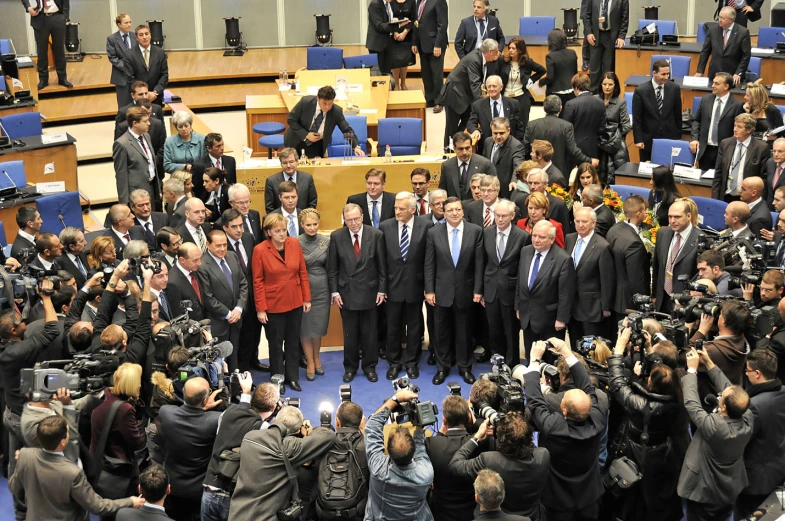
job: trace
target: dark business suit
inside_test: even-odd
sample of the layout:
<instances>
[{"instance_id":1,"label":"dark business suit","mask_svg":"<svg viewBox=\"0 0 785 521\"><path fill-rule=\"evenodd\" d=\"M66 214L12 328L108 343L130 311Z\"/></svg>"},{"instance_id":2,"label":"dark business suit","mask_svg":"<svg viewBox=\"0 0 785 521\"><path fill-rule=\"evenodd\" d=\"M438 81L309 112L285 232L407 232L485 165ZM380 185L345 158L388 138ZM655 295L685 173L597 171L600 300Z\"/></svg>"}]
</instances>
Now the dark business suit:
<instances>
[{"instance_id":1,"label":"dark business suit","mask_svg":"<svg viewBox=\"0 0 785 521\"><path fill-rule=\"evenodd\" d=\"M148 245L151 251L159 249L155 237L156 233L164 226L169 226L169 216L163 212L152 212L150 218L152 222L152 230L148 230L136 217L134 219L135 225L141 227L145 234Z\"/></svg>"},{"instance_id":2,"label":"dark business suit","mask_svg":"<svg viewBox=\"0 0 785 521\"><path fill-rule=\"evenodd\" d=\"M761 229L771 230L776 223L773 223L771 212L763 199L751 209L750 217L747 222L748 229L751 233L753 239L759 238Z\"/></svg>"},{"instance_id":3,"label":"dark business suit","mask_svg":"<svg viewBox=\"0 0 785 521\"><path fill-rule=\"evenodd\" d=\"M650 291L650 257L638 233L626 222L621 222L612 226L605 238L610 246L614 261L614 267L616 278L613 311L618 314L624 314L627 309L634 309L632 297L636 294L648 295Z\"/></svg>"},{"instance_id":4,"label":"dark business suit","mask_svg":"<svg viewBox=\"0 0 785 521\"><path fill-rule=\"evenodd\" d=\"M421 343L424 331L422 308L424 291L424 277L423 268L428 230L434 225L426 219L415 218L407 225L408 247L406 258L402 257L399 235L399 222L395 219L390 219L381 223L379 229L383 233L386 256L387 276L387 300L385 304L387 331L387 360L391 367L417 367ZM406 330L406 347L402 351L400 340Z\"/></svg>"},{"instance_id":5,"label":"dark business suit","mask_svg":"<svg viewBox=\"0 0 785 521\"><path fill-rule=\"evenodd\" d=\"M774 211L773 200L774 194L777 188L785 185L785 163L777 165L772 157L766 163L766 169L764 178L766 185L766 201L770 211ZM782 166L783 168L775 185L774 182L776 175L778 166Z\"/></svg>"},{"instance_id":6,"label":"dark business suit","mask_svg":"<svg viewBox=\"0 0 785 521\"><path fill-rule=\"evenodd\" d=\"M230 208L228 196L228 186L224 184L219 188L219 192L208 192L208 201L205 201L205 207L210 213L207 221L214 224L221 216L224 211ZM210 197L214 197L211 201Z\"/></svg>"},{"instance_id":7,"label":"dark business suit","mask_svg":"<svg viewBox=\"0 0 785 521\"><path fill-rule=\"evenodd\" d=\"M496 170L494 165L486 158L478 154L472 154L468 162L465 179L461 176L461 163L457 157L452 157L442 164L442 170L439 182L439 189L444 189L447 193L448 197L457 197L462 200L472 199L471 189L470 184L472 176L479 173L496 175Z\"/></svg>"},{"instance_id":8,"label":"dark business suit","mask_svg":"<svg viewBox=\"0 0 785 521\"><path fill-rule=\"evenodd\" d=\"M347 226L331 232L328 253L328 284L332 295L339 294L343 302L341 310L344 336L344 372L355 374L360 366L360 353L362 349L362 369L365 374L373 372L378 361L377 334L377 295L386 293L387 279L383 233L369 225L363 225L359 258L354 254L354 238Z\"/></svg>"},{"instance_id":9,"label":"dark business suit","mask_svg":"<svg viewBox=\"0 0 785 521\"><path fill-rule=\"evenodd\" d=\"M488 138L492 138L491 123L493 119L492 106L493 101L489 98L483 98L472 103L470 116L466 126L468 132L471 133L476 130L480 130L481 136L477 143L477 154L483 154L483 143ZM500 96L499 101L499 114L510 121L510 134L520 141L524 138L525 126L518 118L521 111L520 104L516 100L509 97ZM526 120L528 123L528 116Z\"/></svg>"},{"instance_id":10,"label":"dark business suit","mask_svg":"<svg viewBox=\"0 0 785 521\"><path fill-rule=\"evenodd\" d=\"M483 297L485 302L485 312L488 320L490 340L490 352L501 354L505 357L505 362L511 367L519 363L519 339L520 323L515 315L515 289L517 284L520 255L523 248L532 242L529 233L514 225L510 225L505 232L505 247L499 260L499 232L495 224L483 230L483 241L486 259L484 273Z\"/></svg>"},{"instance_id":11,"label":"dark business suit","mask_svg":"<svg viewBox=\"0 0 785 521\"><path fill-rule=\"evenodd\" d=\"M118 521L164 521L170 519L165 512L152 507L148 504L142 505L139 509L131 508L123 508L118 511L115 520Z\"/></svg>"},{"instance_id":12,"label":"dark business suit","mask_svg":"<svg viewBox=\"0 0 785 521\"><path fill-rule=\"evenodd\" d=\"M183 198L175 203L173 209L168 202L164 206L164 210L169 218L169 225L175 229L182 225L185 221L185 204L188 198Z\"/></svg>"},{"instance_id":13,"label":"dark business suit","mask_svg":"<svg viewBox=\"0 0 785 521\"><path fill-rule=\"evenodd\" d=\"M595 231L588 242L583 243L579 262L575 268L576 278L576 296L573 301L572 314L572 319L570 323L570 337L573 342L585 335L605 335L607 321L603 313L613 311L615 276L612 251L606 240ZM569 233L565 239L565 250L574 260L576 254L575 250L579 236L577 233Z\"/></svg>"},{"instance_id":14,"label":"dark business suit","mask_svg":"<svg viewBox=\"0 0 785 521\"><path fill-rule=\"evenodd\" d=\"M644 149L640 150L640 162L651 160L652 139L681 139L682 111L681 90L678 84L669 81L665 83L663 90L663 109L661 115L658 109L656 93L651 81L647 81L636 87L633 96L633 125L634 143L644 143Z\"/></svg>"},{"instance_id":15,"label":"dark business suit","mask_svg":"<svg viewBox=\"0 0 785 521\"><path fill-rule=\"evenodd\" d=\"M185 244L189 242L197 245L198 247L199 244L196 239L191 233L186 226L185 221L175 229L182 239ZM207 234L212 230L211 226L206 223L200 225L202 230L205 237L205 243L207 243Z\"/></svg>"},{"instance_id":16,"label":"dark business suit","mask_svg":"<svg viewBox=\"0 0 785 521\"><path fill-rule=\"evenodd\" d=\"M199 285L201 297L197 296L190 279L186 277L175 264L169 271L169 286L173 285L177 287L179 291L181 301L169 303L173 308L173 313L178 314L182 311L181 300L190 300L193 311L189 312L189 317L194 320L202 320L205 315L203 304L204 292L204 288L198 276L196 279L198 287Z\"/></svg>"},{"instance_id":17,"label":"dark business suit","mask_svg":"<svg viewBox=\"0 0 785 521\"><path fill-rule=\"evenodd\" d=\"M438 337L436 355L437 366L439 371L449 372L453 358L462 372L470 371L473 359L471 350L472 322L470 315L475 294L481 295L483 286L484 256L481 227L464 221L460 251L457 264L453 264L451 251L452 237L449 225L433 227L428 231L424 269L426 294L436 293L436 332Z\"/></svg>"},{"instance_id":18,"label":"dark business suit","mask_svg":"<svg viewBox=\"0 0 785 521\"><path fill-rule=\"evenodd\" d=\"M304 96L295 106L287 116L288 128L284 137L284 145L299 150L305 149L307 157L322 157L325 147L332 142L332 136L336 125L343 134L351 133L351 145L353 149L359 144L353 130L345 118L341 107L335 103L324 117L324 128L321 140L314 143L306 140L307 134L311 131L311 127L315 120L316 111L320 110L316 96Z\"/></svg>"},{"instance_id":19,"label":"dark business suit","mask_svg":"<svg viewBox=\"0 0 785 521\"><path fill-rule=\"evenodd\" d=\"M530 122L526 130L523 144L527 154L531 151L531 144L536 140L546 140L552 144L554 151L552 162L562 172L571 172L569 159L574 164L578 164L591 161L591 158L582 152L576 143L573 124L561 119L556 115L546 114L545 117Z\"/></svg>"},{"instance_id":20,"label":"dark business suit","mask_svg":"<svg viewBox=\"0 0 785 521\"><path fill-rule=\"evenodd\" d=\"M448 146L450 138L457 132L467 126L471 112L471 107L474 102L483 99L482 88L485 78L485 74L491 64L483 64L483 56L480 50L476 49L467 54L455 67L449 74L441 91L440 99L446 110L444 138L444 147Z\"/></svg>"},{"instance_id":21,"label":"dark business suit","mask_svg":"<svg viewBox=\"0 0 785 521\"><path fill-rule=\"evenodd\" d=\"M122 260L125 246L125 244L121 238L115 233L111 227L104 231L101 235L112 238L114 242L116 255L118 260ZM141 240L147 242L147 239L143 230L140 226L132 226L127 232L131 241L136 240Z\"/></svg>"},{"instance_id":22,"label":"dark business suit","mask_svg":"<svg viewBox=\"0 0 785 521\"><path fill-rule=\"evenodd\" d=\"M478 38L478 30L474 16L467 17L461 20L454 42L455 49L459 59L461 59L476 48L486 39L491 39L496 40L500 51L504 49L505 45L505 38L499 20L496 16L487 13L484 18L484 32L481 38Z\"/></svg>"},{"instance_id":23,"label":"dark business suit","mask_svg":"<svg viewBox=\"0 0 785 521\"><path fill-rule=\"evenodd\" d=\"M724 29L717 25L710 27L703 44L698 63L697 72L703 74L710 55L711 57L708 76L710 83L718 72L726 72L732 75L738 75L743 78L747 70L751 55L750 33L747 28L737 23L733 23L726 44L724 40Z\"/></svg>"},{"instance_id":24,"label":"dark business suit","mask_svg":"<svg viewBox=\"0 0 785 521\"><path fill-rule=\"evenodd\" d=\"M135 34L132 32L127 33L127 39L130 45L126 45L122 33L118 30L107 37L106 44L106 50L107 56L112 66L112 70L110 79L110 83L116 86L116 95L119 108L131 103L132 101L129 90L130 86L127 81L127 77L130 73L126 70L124 59L129 52L138 44Z\"/></svg>"},{"instance_id":25,"label":"dark business suit","mask_svg":"<svg viewBox=\"0 0 785 521\"><path fill-rule=\"evenodd\" d=\"M515 178L515 173L520 164L526 160L524 148L520 141L510 134L506 140L494 155L495 142L493 138L489 137L485 139L484 150L483 155L491 161L496 170L496 175L499 180L500 186L499 197L507 199L510 197L509 183Z\"/></svg>"},{"instance_id":26,"label":"dark business suit","mask_svg":"<svg viewBox=\"0 0 785 521\"><path fill-rule=\"evenodd\" d=\"M433 487L430 500L430 507L434 520L467 521L472 521L475 507L473 483L473 478L463 476L459 478L450 472L449 466L454 454L472 437L465 428L449 428L445 433L439 433L424 440L428 456L433 466Z\"/></svg>"},{"instance_id":27,"label":"dark business suit","mask_svg":"<svg viewBox=\"0 0 785 521\"><path fill-rule=\"evenodd\" d=\"M238 354L238 368L242 371L250 370L251 361L258 360L258 348L260 340L262 325L256 318L256 312L253 283L249 283L244 315L240 329L240 344L237 348ZM245 277L247 281L253 281L252 268L252 260L255 243L252 233L243 233L239 245L235 245L234 240L228 237L228 250L234 252L241 265L239 248L244 251Z\"/></svg>"},{"instance_id":28,"label":"dark business suit","mask_svg":"<svg viewBox=\"0 0 785 521\"><path fill-rule=\"evenodd\" d=\"M629 5L628 0L612 0L609 16L605 16L605 23L601 25L599 20L603 5L607 0L588 0L586 9L581 12L584 29L584 35L592 34L595 39L595 46L590 46L590 57L591 91L598 93L603 73L615 70L615 47L617 39L625 39L627 34L629 19Z\"/></svg>"},{"instance_id":29,"label":"dark business suit","mask_svg":"<svg viewBox=\"0 0 785 521\"><path fill-rule=\"evenodd\" d=\"M464 219L470 223L483 227L484 227L485 211L485 202L481 199L462 203L464 211ZM493 209L490 212L491 223L493 223L495 219Z\"/></svg>"},{"instance_id":30,"label":"dark business suit","mask_svg":"<svg viewBox=\"0 0 785 521\"><path fill-rule=\"evenodd\" d=\"M138 138L132 135L130 131L123 134L113 143L112 152L118 198L119 203L129 203L129 193L140 188L145 190L151 195L151 201L156 201L161 195L161 188L156 157L152 157L155 174L150 178L148 155L157 153L152 144L151 136L146 133L142 136L145 140L147 153L143 150Z\"/></svg>"},{"instance_id":31,"label":"dark business suit","mask_svg":"<svg viewBox=\"0 0 785 521\"><path fill-rule=\"evenodd\" d=\"M298 210L302 210L306 208L317 208L318 197L313 177L310 174L296 170L295 175L298 197L297 206ZM266 212L269 214L281 206L279 185L286 180L287 176L282 171L267 178L265 182L265 188L264 195Z\"/></svg>"},{"instance_id":32,"label":"dark business suit","mask_svg":"<svg viewBox=\"0 0 785 521\"><path fill-rule=\"evenodd\" d=\"M736 15L735 23L747 28L748 20L755 22L761 19L761 8L763 4L763 0L749 0L745 3L753 9L753 11L749 13L745 13L741 8L735 7ZM717 7L714 16L716 20L720 10L724 7L729 5L729 0L721 0L717 2ZM739 6L738 1L735 5Z\"/></svg>"},{"instance_id":33,"label":"dark business suit","mask_svg":"<svg viewBox=\"0 0 785 521\"><path fill-rule=\"evenodd\" d=\"M213 163L208 153L193 162L191 172L194 186L192 190L192 195L200 198L205 203L210 195L205 189L202 181L204 172L208 168L213 168ZM236 161L234 157L226 155L222 155L220 159L222 169L225 174L226 183L232 185L237 182L236 165Z\"/></svg>"},{"instance_id":34,"label":"dark business suit","mask_svg":"<svg viewBox=\"0 0 785 521\"><path fill-rule=\"evenodd\" d=\"M652 281L653 295L656 299L656 311L670 312L672 308L672 301L665 291L664 286L668 261L668 253L674 237L674 230L669 227L662 227L657 233L655 250L652 263ZM682 240L680 251L674 262L672 281L673 293L679 293L686 290L686 283L679 281L678 277L685 274L690 279L697 271L697 241L699 232L697 228L693 227L686 241Z\"/></svg>"},{"instance_id":35,"label":"dark business suit","mask_svg":"<svg viewBox=\"0 0 785 521\"><path fill-rule=\"evenodd\" d=\"M395 203L395 194L388 192L383 192L381 198L382 205L379 218L380 223L386 220L395 218L394 201ZM347 204L352 203L357 204L361 208L363 216L363 224L365 225L372 226L372 216L368 209L367 197L367 193L356 194L348 197L346 202Z\"/></svg>"},{"instance_id":36,"label":"dark business suit","mask_svg":"<svg viewBox=\"0 0 785 521\"><path fill-rule=\"evenodd\" d=\"M555 184L567 189L568 185L567 181L563 173L551 162L550 166L545 169L545 171L548 175L548 184L552 185Z\"/></svg>"},{"instance_id":37,"label":"dark business suit","mask_svg":"<svg viewBox=\"0 0 785 521\"><path fill-rule=\"evenodd\" d=\"M546 56L546 76L539 80L539 86L546 86L546 95L550 95L556 92L571 90L571 79L578 72L577 55L572 49L566 48L548 52ZM572 99L574 96L571 91L569 95L559 95L564 105L568 99Z\"/></svg>"},{"instance_id":38,"label":"dark business suit","mask_svg":"<svg viewBox=\"0 0 785 521\"><path fill-rule=\"evenodd\" d=\"M423 80L426 107L432 107L437 102L443 81L445 52L448 46L447 28L448 24L448 6L446 0L418 0L416 4L416 11L418 18L412 30L412 45L417 48L422 71L421 75ZM434 56L434 48L442 49L439 57Z\"/></svg>"},{"instance_id":39,"label":"dark business suit","mask_svg":"<svg viewBox=\"0 0 785 521\"><path fill-rule=\"evenodd\" d=\"M575 293L575 270L570 256L564 250L553 244L540 264L537 275L530 287L529 272L533 265L537 252L532 245L524 247L521 253L514 306L519 316L521 328L524 332L525 359L528 359L532 343L537 340L546 340L551 337L564 338L566 325L570 322L572 303ZM565 324L565 329L555 330L555 324L557 320Z\"/></svg>"},{"instance_id":40,"label":"dark business suit","mask_svg":"<svg viewBox=\"0 0 785 521\"><path fill-rule=\"evenodd\" d=\"M583 153L591 158L599 158L598 135L604 119L605 109L603 101L587 92L583 92L578 96L567 103L563 110L563 119L573 124L576 145Z\"/></svg>"},{"instance_id":41,"label":"dark business suit","mask_svg":"<svg viewBox=\"0 0 785 521\"><path fill-rule=\"evenodd\" d=\"M159 306L159 320L171 322L175 318L185 313L179 306L182 298L179 288L174 284L171 283L167 285L166 289L160 291L158 296ZM168 305L164 306L161 303L160 293L163 293L167 304ZM168 273L171 273L173 267L168 267Z\"/></svg>"},{"instance_id":42,"label":"dark business suit","mask_svg":"<svg viewBox=\"0 0 785 521\"><path fill-rule=\"evenodd\" d=\"M125 105L124 105L119 108L115 118L115 129L121 123L127 120L126 116L127 114L127 110L133 107L137 106L135 102L131 102ZM161 104L153 103L152 106L152 113L151 117L159 120L162 122L164 121L163 110Z\"/></svg>"},{"instance_id":43,"label":"dark business suit","mask_svg":"<svg viewBox=\"0 0 785 521\"><path fill-rule=\"evenodd\" d=\"M387 58L386 50L393 45L392 34L398 30L400 24L391 22L387 10L388 1L382 0L371 0L368 6L368 24L366 42L366 46L370 53L376 53L378 57L380 71L385 74L390 74L389 60Z\"/></svg>"},{"instance_id":44,"label":"dark business suit","mask_svg":"<svg viewBox=\"0 0 785 521\"><path fill-rule=\"evenodd\" d=\"M711 93L702 97L698 108L693 117L691 137L691 141L699 141L699 150L696 159L703 170L715 167L718 145L725 139L733 136L733 130L735 117L744 112L743 102L730 93L723 104L719 121L715 122L718 127L715 146L708 145L708 141L711 130L711 122L715 108L715 101L718 97Z\"/></svg>"},{"instance_id":45,"label":"dark business suit","mask_svg":"<svg viewBox=\"0 0 785 521\"><path fill-rule=\"evenodd\" d=\"M35 253L35 243L30 241L18 234L17 235L12 245L10 256L16 259L24 265L24 259L29 256Z\"/></svg>"},{"instance_id":46,"label":"dark business suit","mask_svg":"<svg viewBox=\"0 0 785 521\"><path fill-rule=\"evenodd\" d=\"M163 103L164 90L167 88L169 79L168 60L164 50L151 44L149 48L149 67L145 65L143 54L143 50L138 44L128 52L124 58L126 73L126 78L129 85L133 84L134 81L143 81L148 84L148 89L157 93L156 99L159 103Z\"/></svg>"},{"instance_id":47,"label":"dark business suit","mask_svg":"<svg viewBox=\"0 0 785 521\"><path fill-rule=\"evenodd\" d=\"M50 36L52 43L52 50L55 62L55 68L60 82L67 81L65 51L66 21L70 19L70 0L52 0L58 9L57 13L47 16L44 12L45 1L41 1L39 15L30 17L30 24L34 31L38 58L37 63L39 78L48 81L49 73L48 52ZM37 8L39 4L37 0L20 0L26 12L29 7Z\"/></svg>"},{"instance_id":48,"label":"dark business suit","mask_svg":"<svg viewBox=\"0 0 785 521\"><path fill-rule=\"evenodd\" d=\"M64 269L74 276L78 288L82 288L85 284L87 280L87 276L83 274L66 253L62 253L64 254L57 258L57 263ZM78 256L85 271L89 273L89 269L86 257L84 253L83 253Z\"/></svg>"},{"instance_id":49,"label":"dark business suit","mask_svg":"<svg viewBox=\"0 0 785 521\"><path fill-rule=\"evenodd\" d=\"M249 284L234 252L228 250L224 258L231 275L231 283L225 274L222 268L209 252L202 256L202 263L197 272L200 286L203 290L203 297L205 316L211 320L212 334L220 341L230 341L234 349L228 360L229 370L233 371L237 366L241 321L230 324L226 318L235 308L245 309L249 293L248 288ZM249 321L256 317L248 317Z\"/></svg>"},{"instance_id":50,"label":"dark business suit","mask_svg":"<svg viewBox=\"0 0 785 521\"><path fill-rule=\"evenodd\" d=\"M602 203L599 207L593 208L597 216L596 227L595 231L604 238L609 230L616 222L616 219L611 209Z\"/></svg>"},{"instance_id":51,"label":"dark business suit","mask_svg":"<svg viewBox=\"0 0 785 521\"><path fill-rule=\"evenodd\" d=\"M722 141L718 148L718 154L715 166L715 175L712 182L712 199L724 200L729 184L729 177L738 141L735 137L729 137ZM748 177L756 176L766 180L766 165L771 155L771 151L766 143L756 138L750 138L750 142L747 148L743 171L741 178L738 182L738 189L740 189L742 180Z\"/></svg>"}]
</instances>

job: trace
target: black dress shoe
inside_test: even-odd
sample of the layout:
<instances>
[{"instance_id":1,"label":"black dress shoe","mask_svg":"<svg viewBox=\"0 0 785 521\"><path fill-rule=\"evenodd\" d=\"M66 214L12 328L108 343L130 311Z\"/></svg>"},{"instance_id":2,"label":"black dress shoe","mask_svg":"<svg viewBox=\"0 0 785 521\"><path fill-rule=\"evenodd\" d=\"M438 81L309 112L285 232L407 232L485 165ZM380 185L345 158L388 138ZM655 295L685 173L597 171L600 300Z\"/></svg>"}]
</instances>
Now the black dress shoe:
<instances>
[{"instance_id":1,"label":"black dress shoe","mask_svg":"<svg viewBox=\"0 0 785 521\"><path fill-rule=\"evenodd\" d=\"M343 376L343 382L345 383L349 383L353 381L355 374L352 372L345 372Z\"/></svg>"},{"instance_id":2,"label":"black dress shoe","mask_svg":"<svg viewBox=\"0 0 785 521\"><path fill-rule=\"evenodd\" d=\"M287 381L286 384L288 386L293 390L299 392L303 391L302 390L302 389L298 382L294 381Z\"/></svg>"},{"instance_id":3,"label":"black dress shoe","mask_svg":"<svg viewBox=\"0 0 785 521\"><path fill-rule=\"evenodd\" d=\"M73 86L73 85L70 81L66 80L60 80L59 79L58 84L67 88L72 88Z\"/></svg>"},{"instance_id":4,"label":"black dress shoe","mask_svg":"<svg viewBox=\"0 0 785 521\"><path fill-rule=\"evenodd\" d=\"M401 370L402 369L398 366L390 366L386 374L386 378L389 380L394 380L399 377L398 376Z\"/></svg>"},{"instance_id":5,"label":"black dress shoe","mask_svg":"<svg viewBox=\"0 0 785 521\"><path fill-rule=\"evenodd\" d=\"M307 361L305 357L300 357L299 362L299 366L302 368L307 369Z\"/></svg>"},{"instance_id":6,"label":"black dress shoe","mask_svg":"<svg viewBox=\"0 0 785 521\"><path fill-rule=\"evenodd\" d=\"M376 372L375 371L371 371L364 374L369 382L377 382L378 380L378 376Z\"/></svg>"},{"instance_id":7,"label":"black dress shoe","mask_svg":"<svg viewBox=\"0 0 785 521\"><path fill-rule=\"evenodd\" d=\"M477 356L476 361L478 363L484 363L490 361L491 356L489 352L486 349L485 351Z\"/></svg>"},{"instance_id":8,"label":"black dress shoe","mask_svg":"<svg viewBox=\"0 0 785 521\"><path fill-rule=\"evenodd\" d=\"M42 80L39 80L38 87L37 87L39 91L47 87L48 85L48 80L44 79L40 79Z\"/></svg>"},{"instance_id":9,"label":"black dress shoe","mask_svg":"<svg viewBox=\"0 0 785 521\"><path fill-rule=\"evenodd\" d=\"M407 369L407 375L409 379L415 379L419 378L419 370L417 366L412 366Z\"/></svg>"},{"instance_id":10,"label":"black dress shoe","mask_svg":"<svg viewBox=\"0 0 785 521\"><path fill-rule=\"evenodd\" d=\"M467 384L473 384L476 380L475 376L473 375L471 371L463 371L465 372L460 372L460 375Z\"/></svg>"},{"instance_id":11,"label":"black dress shoe","mask_svg":"<svg viewBox=\"0 0 785 521\"><path fill-rule=\"evenodd\" d=\"M436 364L435 355L433 351L429 351L429 354L427 360L427 365L428 365L432 366Z\"/></svg>"},{"instance_id":12,"label":"black dress shoe","mask_svg":"<svg viewBox=\"0 0 785 521\"><path fill-rule=\"evenodd\" d=\"M388 359L387 358L386 351L384 350L380 350L379 353L378 358L384 360Z\"/></svg>"},{"instance_id":13,"label":"black dress shoe","mask_svg":"<svg viewBox=\"0 0 785 521\"><path fill-rule=\"evenodd\" d=\"M251 363L251 368L258 371L263 372L270 372L270 366L267 364L263 363L258 360L256 360Z\"/></svg>"},{"instance_id":14,"label":"black dress shoe","mask_svg":"<svg viewBox=\"0 0 785 521\"><path fill-rule=\"evenodd\" d=\"M432 380L433 385L439 385L443 384L445 380L448 375L448 371L438 371L435 375Z\"/></svg>"}]
</instances>

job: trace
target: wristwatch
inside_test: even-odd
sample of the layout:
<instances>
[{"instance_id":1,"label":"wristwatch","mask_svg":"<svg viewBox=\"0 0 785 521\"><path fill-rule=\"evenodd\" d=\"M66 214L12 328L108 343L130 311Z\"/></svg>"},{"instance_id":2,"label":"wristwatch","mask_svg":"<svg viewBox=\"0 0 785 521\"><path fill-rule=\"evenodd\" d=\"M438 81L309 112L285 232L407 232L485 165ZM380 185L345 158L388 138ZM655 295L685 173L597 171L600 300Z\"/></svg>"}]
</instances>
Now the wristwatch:
<instances>
[{"instance_id":1,"label":"wristwatch","mask_svg":"<svg viewBox=\"0 0 785 521\"><path fill-rule=\"evenodd\" d=\"M538 364L542 362L542 360L540 359L535 359L530 362L533 364Z\"/></svg>"},{"instance_id":2,"label":"wristwatch","mask_svg":"<svg viewBox=\"0 0 785 521\"><path fill-rule=\"evenodd\" d=\"M688 373L693 374L697 374L697 370L692 368L689 368L687 371Z\"/></svg>"},{"instance_id":3,"label":"wristwatch","mask_svg":"<svg viewBox=\"0 0 785 521\"><path fill-rule=\"evenodd\" d=\"M107 288L108 287L112 289L114 289L116 287L116 283L110 282L107 284Z\"/></svg>"},{"instance_id":4,"label":"wristwatch","mask_svg":"<svg viewBox=\"0 0 785 521\"><path fill-rule=\"evenodd\" d=\"M397 403L399 403L397 396L398 395L394 395L389 399Z\"/></svg>"}]
</instances>

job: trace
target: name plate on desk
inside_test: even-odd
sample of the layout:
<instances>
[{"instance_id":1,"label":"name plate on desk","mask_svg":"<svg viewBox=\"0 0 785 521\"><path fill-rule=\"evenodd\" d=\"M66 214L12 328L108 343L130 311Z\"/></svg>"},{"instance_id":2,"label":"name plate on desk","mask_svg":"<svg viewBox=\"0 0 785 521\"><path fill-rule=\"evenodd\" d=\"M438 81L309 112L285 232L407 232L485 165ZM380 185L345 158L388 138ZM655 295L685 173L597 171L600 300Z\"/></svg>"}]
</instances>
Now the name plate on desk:
<instances>
[{"instance_id":1,"label":"name plate on desk","mask_svg":"<svg viewBox=\"0 0 785 521\"><path fill-rule=\"evenodd\" d=\"M41 140L42 144L55 144L68 141L67 133L63 132L53 134L45 134L41 136Z\"/></svg>"},{"instance_id":2,"label":"name plate on desk","mask_svg":"<svg viewBox=\"0 0 785 521\"><path fill-rule=\"evenodd\" d=\"M42 182L36 183L36 190L41 194L45 194L58 193L65 192L65 181L58 181L56 182Z\"/></svg>"},{"instance_id":3,"label":"name plate on desk","mask_svg":"<svg viewBox=\"0 0 785 521\"><path fill-rule=\"evenodd\" d=\"M638 173L643 174L652 174L654 168L655 168L661 165L647 162L643 162L645 163L640 163L639 166Z\"/></svg>"},{"instance_id":4,"label":"name plate on desk","mask_svg":"<svg viewBox=\"0 0 785 521\"><path fill-rule=\"evenodd\" d=\"M699 168L694 168L688 167L681 165L675 165L673 171L674 177L679 177L691 179L695 180L699 180L702 175L702 170Z\"/></svg>"},{"instance_id":5,"label":"name plate on desk","mask_svg":"<svg viewBox=\"0 0 785 521\"><path fill-rule=\"evenodd\" d=\"M709 87L709 77L685 76L683 79L683 85L686 87Z\"/></svg>"},{"instance_id":6,"label":"name plate on desk","mask_svg":"<svg viewBox=\"0 0 785 521\"><path fill-rule=\"evenodd\" d=\"M781 84L773 84L771 88L771 93L774 94L781 95L785 95L785 85Z\"/></svg>"}]
</instances>

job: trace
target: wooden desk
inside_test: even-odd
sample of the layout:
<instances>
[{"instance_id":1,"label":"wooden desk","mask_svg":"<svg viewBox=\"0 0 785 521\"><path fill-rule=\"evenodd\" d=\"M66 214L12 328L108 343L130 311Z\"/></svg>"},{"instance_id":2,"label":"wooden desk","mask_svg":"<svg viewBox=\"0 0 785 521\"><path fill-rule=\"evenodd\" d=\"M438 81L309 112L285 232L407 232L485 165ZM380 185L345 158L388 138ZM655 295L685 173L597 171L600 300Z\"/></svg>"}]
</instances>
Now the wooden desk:
<instances>
[{"instance_id":1,"label":"wooden desk","mask_svg":"<svg viewBox=\"0 0 785 521\"><path fill-rule=\"evenodd\" d=\"M25 102L7 106L0 106L0 118L16 114L38 111L36 100L32 100L32 102ZM0 135L4 134L0 129Z\"/></svg>"},{"instance_id":2,"label":"wooden desk","mask_svg":"<svg viewBox=\"0 0 785 521\"><path fill-rule=\"evenodd\" d=\"M77 170L77 160L75 139L68 135L70 141L59 144L49 145L41 145L41 136L25 137L23 141L29 145L23 148L14 148L0 151L0 163L10 161L23 161L28 184L36 184L40 182L46 182L65 181L66 191L78 191ZM50 174L44 174L45 166L50 163L54 164L54 172Z\"/></svg>"},{"instance_id":3,"label":"wooden desk","mask_svg":"<svg viewBox=\"0 0 785 521\"><path fill-rule=\"evenodd\" d=\"M189 112L193 119L192 129L197 132L205 136L208 134L213 132L191 109L183 103L170 103L166 105L171 109L172 113L180 111ZM178 132L173 123L171 117L169 120L170 135L176 135ZM225 142L224 149L224 153L228 154L233 151L229 145Z\"/></svg>"}]
</instances>

